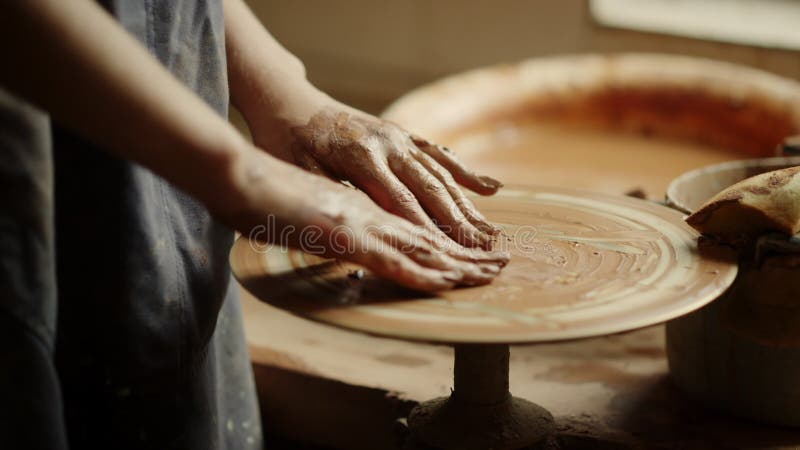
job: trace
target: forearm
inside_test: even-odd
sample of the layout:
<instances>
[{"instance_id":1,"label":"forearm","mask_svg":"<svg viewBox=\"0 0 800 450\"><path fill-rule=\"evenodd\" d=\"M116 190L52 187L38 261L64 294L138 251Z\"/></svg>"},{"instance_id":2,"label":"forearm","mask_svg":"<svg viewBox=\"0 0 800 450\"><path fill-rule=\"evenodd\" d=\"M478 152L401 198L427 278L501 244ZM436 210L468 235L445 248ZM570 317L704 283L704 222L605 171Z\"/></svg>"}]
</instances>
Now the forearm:
<instances>
[{"instance_id":1,"label":"forearm","mask_svg":"<svg viewBox=\"0 0 800 450\"><path fill-rule=\"evenodd\" d=\"M14 65L0 71L0 84L51 113L55 119L119 156L142 164L212 206L224 204L230 177L230 169L247 145L236 131L201 100L176 80L108 15L95 2L87 0L27 0L23 2L5 2L0 13L0 49L6 61Z\"/></svg>"},{"instance_id":2,"label":"forearm","mask_svg":"<svg viewBox=\"0 0 800 450\"><path fill-rule=\"evenodd\" d=\"M508 259L507 255L477 253L444 243L439 235L378 209L364 194L296 168L250 146L228 123L180 83L153 58L92 0L23 0L0 4L0 56L14 65L0 70L0 85L39 105L62 123L123 158L141 163L202 201L222 221L245 232L268 222L267 213L275 217L275 228L265 235L276 238L288 229L289 245L300 246L304 241L298 230L323 230L318 240L324 255L340 257L365 266L378 274L413 288L431 290L451 287L457 283L488 283ZM233 101L249 115L247 120L273 120L297 113L293 108L314 108L314 101L287 100L285 96L310 91L299 64L273 41L238 0L227 0L227 7L235 5L232 15L241 28L231 35ZM387 238L376 237L371 231L380 228L393 234ZM395 243L397 251L382 251L384 241ZM332 244L346 238L344 249L364 249L343 251L341 245ZM242 39L248 32L257 36L253 41ZM248 83L258 84L257 89L248 90Z\"/></svg>"},{"instance_id":3,"label":"forearm","mask_svg":"<svg viewBox=\"0 0 800 450\"><path fill-rule=\"evenodd\" d=\"M243 114L257 142L265 146L267 150L282 157L286 156L281 151L291 139L287 124L303 123L330 99L308 82L302 62L280 45L260 23L243 0L225 0L224 5L229 84L232 104Z\"/></svg>"}]
</instances>

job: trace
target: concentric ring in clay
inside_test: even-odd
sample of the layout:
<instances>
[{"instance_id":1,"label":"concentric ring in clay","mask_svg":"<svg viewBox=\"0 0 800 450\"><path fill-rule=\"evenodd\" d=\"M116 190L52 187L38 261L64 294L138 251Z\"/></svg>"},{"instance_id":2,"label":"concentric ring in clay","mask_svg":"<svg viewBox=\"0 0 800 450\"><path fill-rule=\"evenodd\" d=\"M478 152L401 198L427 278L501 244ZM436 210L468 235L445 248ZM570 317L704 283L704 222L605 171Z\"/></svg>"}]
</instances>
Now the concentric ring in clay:
<instances>
[{"instance_id":1,"label":"concentric ring in clay","mask_svg":"<svg viewBox=\"0 0 800 450\"><path fill-rule=\"evenodd\" d=\"M495 281L487 286L458 289L428 296L403 289L365 273L363 279L352 275L360 268L347 263L319 258L299 251L253 244L245 237L238 239L230 255L234 274L250 292L263 301L303 317L344 328L399 339L443 343L530 343L591 337L626 331L663 322L697 309L717 297L733 282L737 267L729 259L703 254L697 248L697 233L683 222L683 214L647 201L559 188L527 188L522 189L506 188L493 197L473 197L475 204L489 219L502 226L510 239L501 243L512 253L512 260Z\"/></svg>"}]
</instances>

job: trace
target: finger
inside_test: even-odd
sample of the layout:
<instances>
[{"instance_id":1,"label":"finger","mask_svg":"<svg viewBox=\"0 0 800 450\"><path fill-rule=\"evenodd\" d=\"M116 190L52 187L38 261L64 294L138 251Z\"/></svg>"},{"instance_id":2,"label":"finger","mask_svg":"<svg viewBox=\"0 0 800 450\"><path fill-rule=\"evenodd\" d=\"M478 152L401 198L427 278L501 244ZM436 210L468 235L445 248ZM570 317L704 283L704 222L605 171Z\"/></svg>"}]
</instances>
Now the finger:
<instances>
[{"instance_id":1,"label":"finger","mask_svg":"<svg viewBox=\"0 0 800 450\"><path fill-rule=\"evenodd\" d=\"M406 251L404 254L421 266L439 270L450 271L458 274L457 284L471 286L488 284L500 273L500 266L489 264L481 264L454 259L444 253L439 252L435 250L423 249L418 247Z\"/></svg>"},{"instance_id":2,"label":"finger","mask_svg":"<svg viewBox=\"0 0 800 450\"><path fill-rule=\"evenodd\" d=\"M414 224L435 230L436 226L420 204L414 195L389 169L384 163L377 162L351 179L357 188L362 190L377 204L390 213L403 218Z\"/></svg>"},{"instance_id":3,"label":"finger","mask_svg":"<svg viewBox=\"0 0 800 450\"><path fill-rule=\"evenodd\" d=\"M454 241L439 230L431 230L406 222L399 225L408 227L408 232L414 235L416 239L426 242L435 250L446 253L452 257L457 259L476 263L484 265L488 264L503 268L508 262L510 258L510 254L506 250L492 248L492 249L471 248L463 247Z\"/></svg>"},{"instance_id":4,"label":"finger","mask_svg":"<svg viewBox=\"0 0 800 450\"><path fill-rule=\"evenodd\" d=\"M434 223L428 219L429 224L421 225L405 220L401 221L399 225L416 236L421 240L428 243L435 250L446 253L452 257L462 261L467 261L482 265L489 264L500 267L504 266L508 263L510 256L508 252L491 248L485 249L477 247L464 247L460 245L441 230Z\"/></svg>"},{"instance_id":5,"label":"finger","mask_svg":"<svg viewBox=\"0 0 800 450\"><path fill-rule=\"evenodd\" d=\"M497 192L497 190L503 186L501 182L490 177L478 175L464 166L458 159L453 152L445 147L434 144L424 139L412 135L412 140L417 147L431 157L438 163L451 173L454 178L457 182L473 191L482 195L491 195Z\"/></svg>"},{"instance_id":6,"label":"finger","mask_svg":"<svg viewBox=\"0 0 800 450\"><path fill-rule=\"evenodd\" d=\"M508 255L500 252L477 252L458 245L448 236L442 232L423 209L414 195L387 167L368 176L362 175L353 180L356 186L366 193L372 200L388 212L405 220L399 221L397 226L404 227L408 233L417 230L422 232L420 237L430 243L436 243L435 248L440 251L446 250L451 256L456 255L458 259L473 262L490 262L502 266L508 262Z\"/></svg>"},{"instance_id":7,"label":"finger","mask_svg":"<svg viewBox=\"0 0 800 450\"><path fill-rule=\"evenodd\" d=\"M422 152L411 152L412 155L418 162L444 185L455 203L467 219L480 230L491 235L498 235L502 230L498 227L491 223L481 214L470 200L466 196L456 183L451 173L445 169L430 156Z\"/></svg>"},{"instance_id":8,"label":"finger","mask_svg":"<svg viewBox=\"0 0 800 450\"><path fill-rule=\"evenodd\" d=\"M422 267L407 256L399 252L386 251L385 247L374 241L374 238L367 238L365 251L360 251L353 254L353 261L364 266L380 277L391 280L410 288L428 292L449 289L455 286L462 278L461 274L455 271L445 271Z\"/></svg>"},{"instance_id":9,"label":"finger","mask_svg":"<svg viewBox=\"0 0 800 450\"><path fill-rule=\"evenodd\" d=\"M479 285L486 284L492 281L500 271L500 267L495 264L480 263L462 260L454 258L443 252L434 248L426 241L396 227L383 227L384 232L380 233L379 239L391 250L401 252L422 266L440 270L455 271L462 274L458 284L469 285Z\"/></svg>"},{"instance_id":10,"label":"finger","mask_svg":"<svg viewBox=\"0 0 800 450\"><path fill-rule=\"evenodd\" d=\"M389 163L392 170L403 184L407 186L427 212L435 219L444 232L457 242L465 246L486 248L490 243L491 237L478 229L465 217L448 192L445 186L412 157L407 154L399 154L389 159Z\"/></svg>"}]
</instances>

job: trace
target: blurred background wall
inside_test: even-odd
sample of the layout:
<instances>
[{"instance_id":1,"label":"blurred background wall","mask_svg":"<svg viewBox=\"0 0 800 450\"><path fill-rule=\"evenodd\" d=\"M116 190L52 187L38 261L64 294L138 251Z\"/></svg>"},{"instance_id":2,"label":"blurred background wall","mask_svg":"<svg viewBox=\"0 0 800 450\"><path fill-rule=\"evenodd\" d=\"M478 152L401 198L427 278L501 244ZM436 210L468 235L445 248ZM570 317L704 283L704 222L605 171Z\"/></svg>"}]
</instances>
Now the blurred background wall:
<instances>
[{"instance_id":1,"label":"blurred background wall","mask_svg":"<svg viewBox=\"0 0 800 450\"><path fill-rule=\"evenodd\" d=\"M504 62L512 62L532 57L569 53L634 51L675 53L720 59L753 66L786 76L800 78L800 52L710 41L606 27L597 23L592 16L588 0L249 0L249 4L276 38L305 62L309 77L317 86L339 99L376 114L394 99L411 89L445 75L476 67ZM712 3L732 0L694 0Z\"/></svg>"}]
</instances>

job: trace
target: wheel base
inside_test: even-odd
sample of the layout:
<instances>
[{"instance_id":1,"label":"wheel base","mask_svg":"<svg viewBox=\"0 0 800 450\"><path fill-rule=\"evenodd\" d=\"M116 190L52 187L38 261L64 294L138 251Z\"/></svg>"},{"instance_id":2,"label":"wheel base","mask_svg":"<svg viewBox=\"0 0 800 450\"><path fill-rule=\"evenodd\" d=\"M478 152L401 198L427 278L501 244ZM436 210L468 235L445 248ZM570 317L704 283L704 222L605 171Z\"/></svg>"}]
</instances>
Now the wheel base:
<instances>
[{"instance_id":1,"label":"wheel base","mask_svg":"<svg viewBox=\"0 0 800 450\"><path fill-rule=\"evenodd\" d=\"M412 438L416 441L437 449L482 450L508 450L529 448L543 443L553 434L554 424L552 415L545 409L531 402L508 395L507 400L493 405L483 405L469 404L459 400L455 393L450 397L438 398L421 404L413 409L408 419L408 424Z\"/></svg>"}]
</instances>

